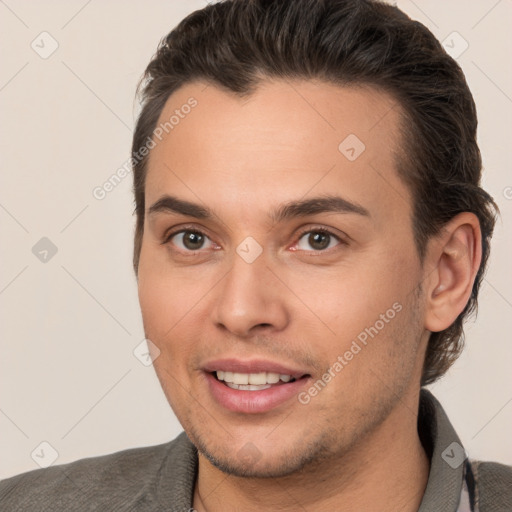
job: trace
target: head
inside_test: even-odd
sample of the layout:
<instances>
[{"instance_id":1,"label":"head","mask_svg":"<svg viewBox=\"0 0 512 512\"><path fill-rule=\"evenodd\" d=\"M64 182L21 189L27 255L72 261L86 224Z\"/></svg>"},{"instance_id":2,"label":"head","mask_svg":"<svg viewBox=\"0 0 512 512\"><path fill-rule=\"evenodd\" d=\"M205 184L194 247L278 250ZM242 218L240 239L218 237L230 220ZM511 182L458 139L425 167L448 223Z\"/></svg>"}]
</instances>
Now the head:
<instances>
[{"instance_id":1,"label":"head","mask_svg":"<svg viewBox=\"0 0 512 512\"><path fill-rule=\"evenodd\" d=\"M254 445L252 474L264 476L293 471L311 461L346 450L389 415L400 397L443 376L462 350L464 319L475 310L494 224L496 204L480 186L481 160L476 140L477 119L474 102L460 68L428 30L393 6L367 0L295 1L234 0L216 3L189 15L162 42L147 69L141 86L142 107L132 143L136 223L134 262L146 335L161 351L154 365L168 399L190 437L217 466L239 474L250 472L244 457L221 457L229 446L239 454ZM226 357L273 359L308 374L309 384L324 382L295 402L264 413L243 414L224 410L206 394L205 368L213 359ZM346 422L333 421L345 413Z\"/></svg>"}]
</instances>

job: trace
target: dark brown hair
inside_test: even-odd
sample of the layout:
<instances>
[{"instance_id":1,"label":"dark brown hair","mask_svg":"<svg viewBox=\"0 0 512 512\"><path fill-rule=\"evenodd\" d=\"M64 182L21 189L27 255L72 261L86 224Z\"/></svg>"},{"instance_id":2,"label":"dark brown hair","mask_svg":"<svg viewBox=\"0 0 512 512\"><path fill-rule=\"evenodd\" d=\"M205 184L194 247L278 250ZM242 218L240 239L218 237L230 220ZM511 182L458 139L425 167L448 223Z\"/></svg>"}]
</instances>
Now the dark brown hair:
<instances>
[{"instance_id":1,"label":"dark brown hair","mask_svg":"<svg viewBox=\"0 0 512 512\"><path fill-rule=\"evenodd\" d=\"M170 95L180 87L195 80L206 81L240 96L250 95L264 78L291 79L319 79L342 86L365 84L384 90L397 100L403 113L403 131L397 171L412 193L414 235L419 257L423 261L427 241L459 212L472 212L478 217L482 232L482 262L475 280L471 296L464 310L449 328L431 334L423 368L422 385L432 383L443 375L459 355L463 347L463 320L476 309L478 292L486 265L497 208L492 198L480 187L481 159L476 140L477 119L475 105L461 69L426 27L412 20L396 7L372 0L223 0L190 14L162 40L156 53L146 70L140 85L142 108L136 127L132 144L136 224L133 265L137 275L143 233L145 204L144 197L147 156L140 157L139 150L152 135L165 104Z\"/></svg>"}]
</instances>

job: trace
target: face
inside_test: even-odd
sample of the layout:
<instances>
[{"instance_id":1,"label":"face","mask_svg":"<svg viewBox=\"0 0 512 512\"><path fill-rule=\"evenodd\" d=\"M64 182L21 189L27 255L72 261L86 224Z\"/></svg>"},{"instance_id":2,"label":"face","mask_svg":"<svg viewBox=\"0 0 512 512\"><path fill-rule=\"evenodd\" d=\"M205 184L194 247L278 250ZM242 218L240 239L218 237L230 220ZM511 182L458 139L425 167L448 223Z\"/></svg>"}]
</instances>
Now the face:
<instances>
[{"instance_id":1,"label":"face","mask_svg":"<svg viewBox=\"0 0 512 512\"><path fill-rule=\"evenodd\" d=\"M399 108L390 97L371 88L343 88L320 82L263 82L252 96L242 99L205 83L190 83L171 95L158 123L165 123L178 109L180 120L151 148L145 192L146 214L138 275L139 297L146 336L160 351L153 364L170 405L204 460L231 474L250 476L282 476L347 452L385 421L400 423L404 399L418 389L425 344L422 301L417 292L423 274L413 240L410 193L395 172L399 140Z\"/></svg>"}]
</instances>

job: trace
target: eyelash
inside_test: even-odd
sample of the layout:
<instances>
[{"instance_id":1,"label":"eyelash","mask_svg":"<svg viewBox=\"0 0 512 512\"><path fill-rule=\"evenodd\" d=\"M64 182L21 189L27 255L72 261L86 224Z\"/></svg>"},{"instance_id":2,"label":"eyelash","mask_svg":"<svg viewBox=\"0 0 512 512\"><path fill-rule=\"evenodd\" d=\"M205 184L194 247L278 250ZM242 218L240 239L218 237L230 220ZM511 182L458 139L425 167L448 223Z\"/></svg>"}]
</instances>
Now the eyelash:
<instances>
[{"instance_id":1,"label":"eyelash","mask_svg":"<svg viewBox=\"0 0 512 512\"><path fill-rule=\"evenodd\" d=\"M333 238L339 243L336 247L322 250L314 250L308 251L300 250L298 251L315 254L327 253L334 249L339 248L339 246L344 246L348 245L348 242L325 227L318 227L308 227L301 230L294 245L296 245L305 234L312 233L320 233L328 235ZM209 239L208 235L199 229L192 226L184 226L177 230L171 232L171 233L164 235L164 240L161 245L167 245L175 235L186 232L190 232L199 234ZM197 251L190 251L192 250L185 251L185 254L197 254L201 249ZM175 249L180 252L183 254L182 249Z\"/></svg>"}]
</instances>

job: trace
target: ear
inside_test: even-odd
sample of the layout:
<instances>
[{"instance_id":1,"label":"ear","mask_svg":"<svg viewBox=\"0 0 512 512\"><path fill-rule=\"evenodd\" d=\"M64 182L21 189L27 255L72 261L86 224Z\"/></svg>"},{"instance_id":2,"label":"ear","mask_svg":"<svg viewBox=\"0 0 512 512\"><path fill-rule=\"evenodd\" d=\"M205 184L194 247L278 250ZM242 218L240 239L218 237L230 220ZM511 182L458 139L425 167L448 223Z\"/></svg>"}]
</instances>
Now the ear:
<instances>
[{"instance_id":1,"label":"ear","mask_svg":"<svg viewBox=\"0 0 512 512\"><path fill-rule=\"evenodd\" d=\"M454 217L442 230L440 234L432 239L428 245L425 268L429 275L425 279L426 306L425 313L425 328L432 332L439 332L449 327L463 310L469 300L482 257L481 242L481 231L478 219L473 213L463 212Z\"/></svg>"}]
</instances>

